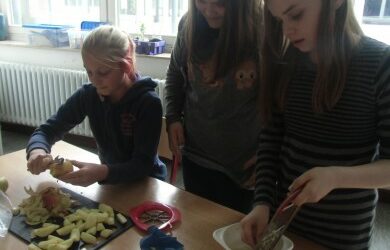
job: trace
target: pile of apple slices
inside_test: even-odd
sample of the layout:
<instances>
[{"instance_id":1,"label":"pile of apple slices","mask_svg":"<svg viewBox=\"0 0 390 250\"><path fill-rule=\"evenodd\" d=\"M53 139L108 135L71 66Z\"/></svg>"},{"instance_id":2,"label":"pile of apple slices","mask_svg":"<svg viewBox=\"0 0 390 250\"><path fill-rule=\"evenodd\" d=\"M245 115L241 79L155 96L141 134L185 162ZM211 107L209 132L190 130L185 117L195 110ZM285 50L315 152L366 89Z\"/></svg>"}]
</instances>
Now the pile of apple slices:
<instances>
[{"instance_id":1,"label":"pile of apple slices","mask_svg":"<svg viewBox=\"0 0 390 250\"><path fill-rule=\"evenodd\" d=\"M122 224L128 223L126 217L119 213L115 213L111 206L101 203L97 209L80 208L73 213L65 216L62 225L60 225L49 223L44 223L43 226L32 231L32 238L36 237L47 238L47 240L41 241L36 245L32 244L29 245L29 250L44 249L58 249L62 250L70 248L74 242L82 241L88 244L95 245L98 241L98 237L107 238L113 233L115 224L115 219L119 221ZM55 232L59 237L51 234Z\"/></svg>"}]
</instances>

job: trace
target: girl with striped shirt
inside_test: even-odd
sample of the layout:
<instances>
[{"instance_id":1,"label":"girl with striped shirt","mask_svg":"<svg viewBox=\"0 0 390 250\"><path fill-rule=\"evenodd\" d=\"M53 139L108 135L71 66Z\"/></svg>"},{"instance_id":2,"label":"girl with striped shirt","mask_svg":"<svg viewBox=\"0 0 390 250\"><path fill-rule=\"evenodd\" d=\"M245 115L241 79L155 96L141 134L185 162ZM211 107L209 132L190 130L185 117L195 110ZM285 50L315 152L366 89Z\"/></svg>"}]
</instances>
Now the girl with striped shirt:
<instances>
[{"instance_id":1,"label":"girl with striped shirt","mask_svg":"<svg viewBox=\"0 0 390 250\"><path fill-rule=\"evenodd\" d=\"M333 249L369 249L377 200L377 188L390 186L390 47L369 37L364 36L353 14L351 0L266 0L264 8L265 28L265 39L262 51L262 80L260 84L261 114L264 124L257 155L255 197L255 203L251 212L241 221L243 241L254 247L261 236L274 210L289 193L303 187L301 193L295 198L294 203L302 207L290 225L289 230Z\"/></svg>"}]
</instances>

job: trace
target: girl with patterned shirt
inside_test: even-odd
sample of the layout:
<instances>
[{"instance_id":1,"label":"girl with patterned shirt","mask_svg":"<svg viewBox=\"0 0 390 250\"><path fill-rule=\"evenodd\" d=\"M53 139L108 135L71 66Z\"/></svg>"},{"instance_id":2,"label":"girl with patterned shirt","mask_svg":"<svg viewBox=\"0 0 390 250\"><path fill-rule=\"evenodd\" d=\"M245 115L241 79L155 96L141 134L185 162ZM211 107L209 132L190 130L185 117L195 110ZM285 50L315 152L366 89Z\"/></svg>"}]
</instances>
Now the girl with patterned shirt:
<instances>
[{"instance_id":1,"label":"girl with patterned shirt","mask_svg":"<svg viewBox=\"0 0 390 250\"><path fill-rule=\"evenodd\" d=\"M248 213L253 199L254 165L260 127L257 109L258 63L257 48L259 41L259 32L257 24L260 20L260 0L191 0L188 12L180 22L178 34L167 74L165 98L167 105L166 117L171 149L174 155L182 161L184 185L186 190L234 209Z\"/></svg>"}]
</instances>

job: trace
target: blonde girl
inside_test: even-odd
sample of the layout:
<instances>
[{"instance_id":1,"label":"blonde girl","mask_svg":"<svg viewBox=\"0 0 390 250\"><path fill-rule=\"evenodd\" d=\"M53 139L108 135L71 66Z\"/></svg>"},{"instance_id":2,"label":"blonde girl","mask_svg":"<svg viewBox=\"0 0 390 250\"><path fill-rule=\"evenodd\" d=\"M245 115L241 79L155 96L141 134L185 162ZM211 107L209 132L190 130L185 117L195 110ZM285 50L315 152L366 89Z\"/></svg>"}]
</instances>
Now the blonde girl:
<instances>
[{"instance_id":1,"label":"blonde girl","mask_svg":"<svg viewBox=\"0 0 390 250\"><path fill-rule=\"evenodd\" d=\"M134 44L127 33L113 26L101 26L90 33L85 40L81 52L83 61L90 83L84 85L80 88L58 109L57 113L50 118L33 133L27 145L28 170L34 174L38 174L46 170L52 160L50 153L51 146L75 126L81 123L87 116L94 137L96 141L101 164L72 161L78 170L58 177L63 181L74 185L87 186L96 182L103 183L128 183L147 176L152 176L164 180L166 176L166 167L159 159L156 153L160 135L162 112L161 102L155 92L156 83L147 77L142 77L136 73Z\"/></svg>"}]
</instances>

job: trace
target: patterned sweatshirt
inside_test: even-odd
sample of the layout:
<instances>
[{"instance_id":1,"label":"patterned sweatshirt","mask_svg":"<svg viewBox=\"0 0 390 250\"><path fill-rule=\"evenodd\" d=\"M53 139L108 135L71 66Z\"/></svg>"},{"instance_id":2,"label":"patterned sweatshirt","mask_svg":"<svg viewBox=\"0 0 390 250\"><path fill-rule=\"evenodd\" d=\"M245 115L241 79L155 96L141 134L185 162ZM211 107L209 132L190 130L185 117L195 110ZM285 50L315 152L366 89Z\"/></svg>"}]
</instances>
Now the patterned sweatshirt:
<instances>
[{"instance_id":1,"label":"patterned sweatshirt","mask_svg":"<svg viewBox=\"0 0 390 250\"><path fill-rule=\"evenodd\" d=\"M213 62L211 58L215 48L218 35L218 30L206 28L202 37L195 45L198 49L196 56L199 62L193 63L187 62L185 54L186 48L182 26L185 16L179 24L179 30L167 75L165 93L167 108L166 116L168 124L183 119L184 123L185 136L184 155L194 162L204 167L222 172L233 180L239 185L244 183L253 172L254 168L244 171L244 164L256 155L260 126L257 108L256 110L258 88L257 63L253 58L243 62L225 76L213 81Z\"/></svg>"},{"instance_id":2,"label":"patterned sweatshirt","mask_svg":"<svg viewBox=\"0 0 390 250\"><path fill-rule=\"evenodd\" d=\"M288 188L292 181L311 168L319 166L353 166L370 163L374 158L390 159L390 49L386 45L367 37L363 37L357 51L353 56L349 66L347 80L341 99L331 111L322 113L314 113L312 109L312 90L316 75L316 67L306 60L299 62L288 89L286 107L283 113L276 116L274 126L265 129L261 133L256 174L255 203L260 204L268 204L275 208L285 196ZM288 229L333 249L347 250L352 249L368 249L370 242L377 200L377 190L371 189L335 189L316 204L304 204Z\"/></svg>"}]
</instances>

